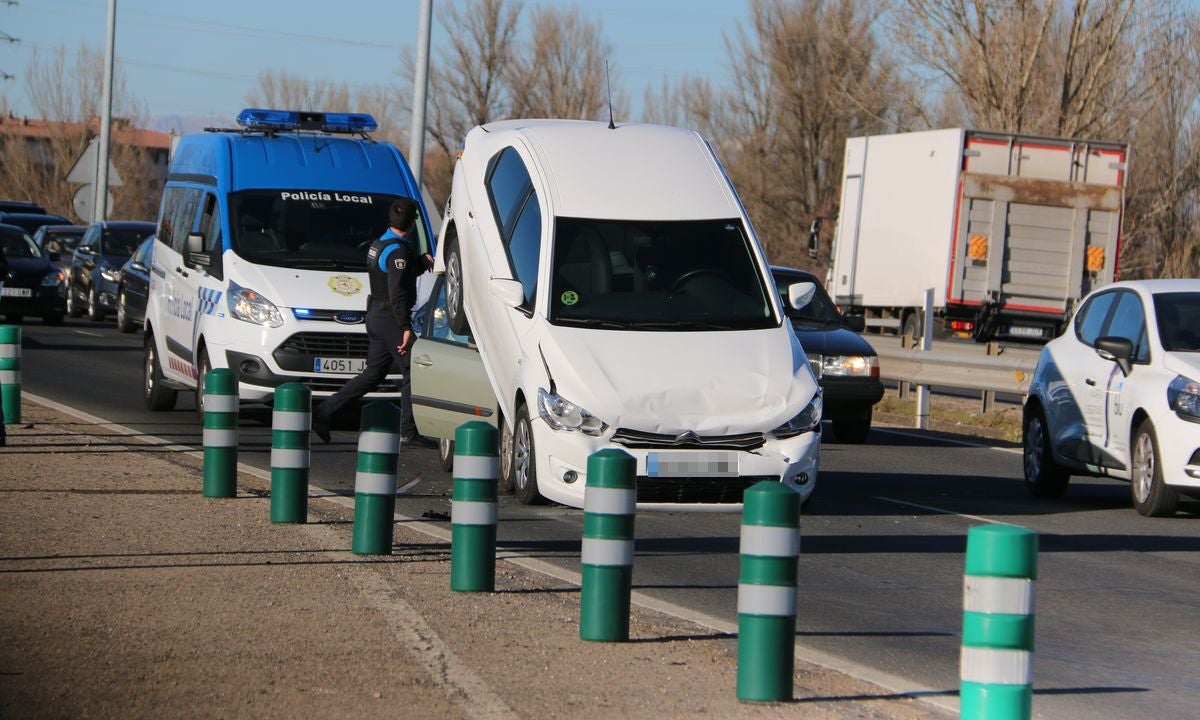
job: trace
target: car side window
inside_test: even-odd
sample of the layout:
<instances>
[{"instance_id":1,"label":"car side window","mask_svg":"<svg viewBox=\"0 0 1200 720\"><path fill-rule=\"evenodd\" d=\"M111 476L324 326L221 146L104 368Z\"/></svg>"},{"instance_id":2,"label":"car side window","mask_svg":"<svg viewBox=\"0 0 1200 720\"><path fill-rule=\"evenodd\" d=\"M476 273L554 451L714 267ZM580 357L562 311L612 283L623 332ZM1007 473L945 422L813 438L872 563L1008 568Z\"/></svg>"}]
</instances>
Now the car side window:
<instances>
[{"instance_id":1,"label":"car side window","mask_svg":"<svg viewBox=\"0 0 1200 720\"><path fill-rule=\"evenodd\" d=\"M1135 292L1121 292L1118 296L1115 309L1104 333L1105 336L1114 336L1128 339L1133 345L1133 354L1132 359L1136 362L1146 362L1149 358L1145 328L1145 315L1141 300Z\"/></svg>"},{"instance_id":2,"label":"car side window","mask_svg":"<svg viewBox=\"0 0 1200 720\"><path fill-rule=\"evenodd\" d=\"M466 347L472 343L470 336L457 334L451 331L448 321L446 293L444 280L439 279L435 291L427 302L429 306L423 336L430 339L439 340Z\"/></svg>"},{"instance_id":3,"label":"car side window","mask_svg":"<svg viewBox=\"0 0 1200 720\"><path fill-rule=\"evenodd\" d=\"M94 250L98 249L98 244L100 232L99 226L91 226L85 233L80 243L81 246L91 246Z\"/></svg>"},{"instance_id":4,"label":"car side window","mask_svg":"<svg viewBox=\"0 0 1200 720\"><path fill-rule=\"evenodd\" d=\"M533 307L539 266L541 228L542 224L540 209L536 195L531 194L518 219L509 244L509 253L517 278L522 284L526 306Z\"/></svg>"},{"instance_id":5,"label":"car side window","mask_svg":"<svg viewBox=\"0 0 1200 720\"><path fill-rule=\"evenodd\" d=\"M187 234L192 230L203 195L202 190L179 187L170 187L165 190L163 211L157 233L160 241L182 254L184 250Z\"/></svg>"},{"instance_id":6,"label":"car side window","mask_svg":"<svg viewBox=\"0 0 1200 720\"><path fill-rule=\"evenodd\" d=\"M517 213L521 208L526 195L532 192L532 184L528 171L516 150L510 147L501 151L493 161L487 184L493 211L499 229L502 235L506 236L511 232Z\"/></svg>"},{"instance_id":7,"label":"car side window","mask_svg":"<svg viewBox=\"0 0 1200 720\"><path fill-rule=\"evenodd\" d=\"M523 285L524 307L532 308L535 299L537 278L540 264L541 218L540 204L528 171L516 150L509 146L496 155L492 162L487 184L493 211L514 277Z\"/></svg>"},{"instance_id":8,"label":"car side window","mask_svg":"<svg viewBox=\"0 0 1200 720\"><path fill-rule=\"evenodd\" d=\"M1086 345L1094 347L1096 341L1101 335L1101 331L1104 327L1117 293L1109 292L1093 296L1080 311L1075 320L1075 331L1078 339Z\"/></svg>"}]
</instances>

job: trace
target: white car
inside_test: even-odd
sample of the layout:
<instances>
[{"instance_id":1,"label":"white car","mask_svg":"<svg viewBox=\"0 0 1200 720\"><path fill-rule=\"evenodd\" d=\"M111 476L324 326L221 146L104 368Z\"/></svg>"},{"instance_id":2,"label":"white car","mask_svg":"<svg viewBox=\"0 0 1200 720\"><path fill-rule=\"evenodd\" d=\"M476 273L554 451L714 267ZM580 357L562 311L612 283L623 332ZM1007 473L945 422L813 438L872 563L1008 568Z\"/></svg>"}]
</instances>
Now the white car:
<instances>
[{"instance_id":1,"label":"white car","mask_svg":"<svg viewBox=\"0 0 1200 720\"><path fill-rule=\"evenodd\" d=\"M1082 303L1066 332L1043 347L1024 410L1023 450L1025 483L1035 496L1061 497L1072 474L1107 476L1131 481L1133 506L1144 516L1166 516L1175 514L1181 493L1200 493L1200 279L1123 281L1093 291Z\"/></svg>"},{"instance_id":2,"label":"white car","mask_svg":"<svg viewBox=\"0 0 1200 720\"><path fill-rule=\"evenodd\" d=\"M782 309L762 249L729 180L707 141L694 132L671 127L556 120L509 120L470 130L455 171L435 269L445 272L449 326L458 335L472 334L503 417L505 449L511 451L513 491L526 504L544 499L582 507L589 455L605 448L622 448L637 459L639 505L702 507L739 505L745 488L761 480L781 481L808 499L815 485L820 443L821 396L802 349ZM812 282L791 287L792 301L802 306L813 293Z\"/></svg>"}]
</instances>

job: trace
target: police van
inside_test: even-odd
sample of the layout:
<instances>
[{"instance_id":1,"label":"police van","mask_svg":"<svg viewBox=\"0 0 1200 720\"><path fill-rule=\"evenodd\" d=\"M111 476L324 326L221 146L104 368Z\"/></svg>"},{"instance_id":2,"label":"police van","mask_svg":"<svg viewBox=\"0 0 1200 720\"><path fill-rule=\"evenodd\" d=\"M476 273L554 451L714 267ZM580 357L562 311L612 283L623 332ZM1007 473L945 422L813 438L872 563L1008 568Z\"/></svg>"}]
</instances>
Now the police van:
<instances>
[{"instance_id":1,"label":"police van","mask_svg":"<svg viewBox=\"0 0 1200 720\"><path fill-rule=\"evenodd\" d=\"M400 197L417 200L420 212L415 229L423 249L432 250L432 234L412 172L396 146L369 138L378 125L369 114L246 109L237 117L238 129L214 129L181 138L173 154L160 208L145 324L144 399L149 410L172 410L179 391L195 391L201 413L206 371L226 367L237 373L241 402L271 402L275 388L286 382L303 382L317 398L330 396L364 367L368 344L364 321L368 291L366 249L386 230L389 204ZM371 397L399 397L399 375L390 375Z\"/></svg>"}]
</instances>

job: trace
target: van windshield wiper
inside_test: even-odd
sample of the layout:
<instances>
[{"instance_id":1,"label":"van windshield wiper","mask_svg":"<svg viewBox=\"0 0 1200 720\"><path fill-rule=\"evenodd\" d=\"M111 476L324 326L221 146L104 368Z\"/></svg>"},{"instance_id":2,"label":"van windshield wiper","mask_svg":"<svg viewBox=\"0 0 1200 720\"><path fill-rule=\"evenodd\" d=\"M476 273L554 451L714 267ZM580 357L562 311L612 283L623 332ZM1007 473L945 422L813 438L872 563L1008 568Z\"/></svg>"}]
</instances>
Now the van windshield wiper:
<instances>
[{"instance_id":1,"label":"van windshield wiper","mask_svg":"<svg viewBox=\"0 0 1200 720\"><path fill-rule=\"evenodd\" d=\"M289 267L299 269L321 269L344 270L360 270L364 269L352 263L330 259L318 259L288 258L286 264Z\"/></svg>"}]
</instances>

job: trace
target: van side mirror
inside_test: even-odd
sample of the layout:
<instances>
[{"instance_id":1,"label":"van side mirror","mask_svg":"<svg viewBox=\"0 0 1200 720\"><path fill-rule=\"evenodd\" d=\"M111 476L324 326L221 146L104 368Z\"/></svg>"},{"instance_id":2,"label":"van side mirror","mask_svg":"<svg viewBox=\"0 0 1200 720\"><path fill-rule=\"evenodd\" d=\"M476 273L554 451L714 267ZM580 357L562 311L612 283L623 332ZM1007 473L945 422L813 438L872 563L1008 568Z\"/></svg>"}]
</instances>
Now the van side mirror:
<instances>
[{"instance_id":1,"label":"van side mirror","mask_svg":"<svg viewBox=\"0 0 1200 720\"><path fill-rule=\"evenodd\" d=\"M197 233L190 233L187 237L185 247L185 263L201 268L207 268L211 265L212 259L211 254L204 251L204 235Z\"/></svg>"},{"instance_id":2,"label":"van side mirror","mask_svg":"<svg viewBox=\"0 0 1200 720\"><path fill-rule=\"evenodd\" d=\"M518 281L500 278L492 278L489 282L489 289L492 295L506 305L512 308L520 307L525 301L523 285Z\"/></svg>"},{"instance_id":3,"label":"van side mirror","mask_svg":"<svg viewBox=\"0 0 1200 720\"><path fill-rule=\"evenodd\" d=\"M794 309L798 310L802 309L810 303L816 292L816 284L810 281L792 283L788 288L788 297L789 303Z\"/></svg>"},{"instance_id":4,"label":"van side mirror","mask_svg":"<svg viewBox=\"0 0 1200 720\"><path fill-rule=\"evenodd\" d=\"M861 333L865 331L866 324L864 316L860 315L845 315L843 317L846 327L856 333Z\"/></svg>"},{"instance_id":5,"label":"van side mirror","mask_svg":"<svg viewBox=\"0 0 1200 720\"><path fill-rule=\"evenodd\" d=\"M1107 336L1096 339L1096 353L1103 359L1116 362L1125 376L1129 375L1132 368L1131 359L1133 355L1133 344L1129 339L1115 336Z\"/></svg>"},{"instance_id":6,"label":"van side mirror","mask_svg":"<svg viewBox=\"0 0 1200 720\"><path fill-rule=\"evenodd\" d=\"M819 216L812 221L809 229L808 248L809 257L814 259L818 257L820 240L819 234L822 224L822 219Z\"/></svg>"}]
</instances>

